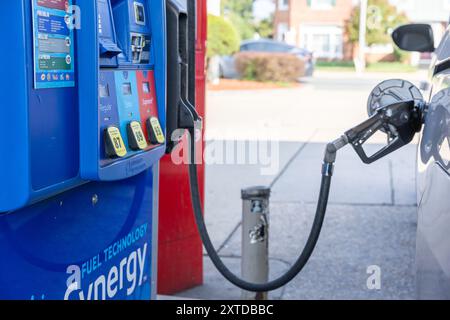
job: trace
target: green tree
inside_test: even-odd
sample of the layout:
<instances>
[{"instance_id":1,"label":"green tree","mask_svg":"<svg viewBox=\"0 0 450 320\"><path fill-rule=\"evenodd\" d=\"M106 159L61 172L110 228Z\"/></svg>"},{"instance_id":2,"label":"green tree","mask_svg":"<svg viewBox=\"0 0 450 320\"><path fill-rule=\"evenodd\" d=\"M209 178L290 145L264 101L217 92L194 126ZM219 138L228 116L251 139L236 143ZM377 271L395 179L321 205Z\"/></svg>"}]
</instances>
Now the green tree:
<instances>
[{"instance_id":1,"label":"green tree","mask_svg":"<svg viewBox=\"0 0 450 320\"><path fill-rule=\"evenodd\" d=\"M254 37L255 31L253 11L253 0L222 0L222 8L223 14L235 27L239 34L240 38L244 40L249 39Z\"/></svg>"},{"instance_id":2,"label":"green tree","mask_svg":"<svg viewBox=\"0 0 450 320\"><path fill-rule=\"evenodd\" d=\"M239 35L240 39L245 40L251 39L254 37L255 33L255 29L253 25L253 24L234 13L231 13L226 16L236 29Z\"/></svg>"},{"instance_id":3,"label":"green tree","mask_svg":"<svg viewBox=\"0 0 450 320\"><path fill-rule=\"evenodd\" d=\"M255 24L255 31L263 38L273 38L274 36L274 19L273 15L269 18L267 18L260 21Z\"/></svg>"},{"instance_id":4,"label":"green tree","mask_svg":"<svg viewBox=\"0 0 450 320\"><path fill-rule=\"evenodd\" d=\"M240 39L238 34L236 30L232 24L224 18L210 15L208 17L208 50L207 54L208 58L218 55L231 55L239 50L240 43Z\"/></svg>"},{"instance_id":5,"label":"green tree","mask_svg":"<svg viewBox=\"0 0 450 320\"><path fill-rule=\"evenodd\" d=\"M222 9L224 14L227 15L230 13L234 13L238 15L244 19L245 20L252 20L253 18L253 0L223 0L222 3Z\"/></svg>"},{"instance_id":6,"label":"green tree","mask_svg":"<svg viewBox=\"0 0 450 320\"><path fill-rule=\"evenodd\" d=\"M398 13L396 8L390 4L388 0L368 0L368 19L366 40L369 46L376 44L386 44L391 43L390 31L396 27L409 21L404 14ZM358 5L353 11L351 18L347 24L347 32L352 43L357 43L359 40L360 8Z\"/></svg>"}]
</instances>

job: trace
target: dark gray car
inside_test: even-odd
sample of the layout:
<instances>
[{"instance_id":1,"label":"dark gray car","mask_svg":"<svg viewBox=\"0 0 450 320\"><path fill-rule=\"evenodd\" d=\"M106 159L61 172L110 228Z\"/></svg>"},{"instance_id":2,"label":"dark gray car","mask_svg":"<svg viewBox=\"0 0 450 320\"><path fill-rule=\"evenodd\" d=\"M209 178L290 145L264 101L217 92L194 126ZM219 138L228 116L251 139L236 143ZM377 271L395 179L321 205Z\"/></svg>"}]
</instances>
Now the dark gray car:
<instances>
[{"instance_id":1,"label":"dark gray car","mask_svg":"<svg viewBox=\"0 0 450 320\"><path fill-rule=\"evenodd\" d=\"M305 77L311 77L314 73L315 63L313 53L305 49L302 49L285 43L267 39L262 39L258 40L250 40L242 42L240 48L240 52L254 52L277 53L289 53L294 55L304 62L305 66ZM230 79L239 78L239 75L235 67L235 61L234 56L225 56L221 57L220 66L220 77Z\"/></svg>"}]
</instances>

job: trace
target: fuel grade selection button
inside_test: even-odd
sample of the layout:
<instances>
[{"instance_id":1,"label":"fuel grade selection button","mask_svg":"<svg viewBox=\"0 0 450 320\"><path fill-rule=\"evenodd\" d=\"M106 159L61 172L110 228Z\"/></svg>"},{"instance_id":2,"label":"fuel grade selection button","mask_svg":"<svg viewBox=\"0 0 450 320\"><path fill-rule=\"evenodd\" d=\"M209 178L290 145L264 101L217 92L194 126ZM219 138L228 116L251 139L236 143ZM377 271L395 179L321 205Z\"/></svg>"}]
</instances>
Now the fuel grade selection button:
<instances>
[{"instance_id":1,"label":"fuel grade selection button","mask_svg":"<svg viewBox=\"0 0 450 320\"><path fill-rule=\"evenodd\" d=\"M114 126L109 126L105 131L104 137L105 139L105 151L108 157L113 158L124 158L127 154L127 150L119 128Z\"/></svg>"},{"instance_id":2,"label":"fuel grade selection button","mask_svg":"<svg viewBox=\"0 0 450 320\"><path fill-rule=\"evenodd\" d=\"M148 144L140 122L136 121L133 121L128 124L127 128L127 132L128 136L129 146L132 150L136 151L140 150L144 150L148 148Z\"/></svg>"},{"instance_id":3,"label":"fuel grade selection button","mask_svg":"<svg viewBox=\"0 0 450 320\"><path fill-rule=\"evenodd\" d=\"M147 123L148 129L149 139L152 145L164 144L166 140L165 141L165 136L158 118L154 117L148 119Z\"/></svg>"}]
</instances>

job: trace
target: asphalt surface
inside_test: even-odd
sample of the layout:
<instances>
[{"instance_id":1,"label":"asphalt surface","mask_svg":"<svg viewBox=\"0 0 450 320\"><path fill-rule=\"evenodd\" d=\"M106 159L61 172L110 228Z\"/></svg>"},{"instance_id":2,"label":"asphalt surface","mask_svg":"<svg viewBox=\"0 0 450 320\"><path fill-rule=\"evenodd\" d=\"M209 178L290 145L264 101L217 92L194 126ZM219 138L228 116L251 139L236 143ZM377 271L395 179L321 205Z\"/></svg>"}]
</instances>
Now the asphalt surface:
<instances>
[{"instance_id":1,"label":"asphalt surface","mask_svg":"<svg viewBox=\"0 0 450 320\"><path fill-rule=\"evenodd\" d=\"M417 83L423 74L392 75L378 74L359 76L353 74L319 73L314 78L307 80L299 89L283 89L267 91L246 91L212 92L208 93L207 135L208 143L216 148L210 155L206 178L206 217L213 241L232 270L240 275L241 210L240 189L256 185L267 185L272 187L270 214L270 252L272 277L279 275L293 263L305 243L314 215L320 181L320 169L325 143L334 139L366 118L366 100L373 87L380 81L391 77L408 79ZM417 217L416 213L415 168L416 146L410 145L371 166L363 165L351 148L346 148L339 154L331 192L329 209L317 250L303 272L288 286L271 294L271 299L412 299L416 298L414 269ZM227 283L213 267L209 259L205 256L205 285L179 294L183 297L198 299L240 299L240 290ZM261 156L256 163L238 164L226 156L238 151L236 140L242 141L241 148L249 150L250 141L266 140L268 136L278 142L268 145L261 154L270 154L269 158ZM380 289L369 289L367 283L374 265L380 272ZM373 151L383 146L384 138L378 136L368 148ZM230 143L219 156L217 150L224 141Z\"/></svg>"}]
</instances>

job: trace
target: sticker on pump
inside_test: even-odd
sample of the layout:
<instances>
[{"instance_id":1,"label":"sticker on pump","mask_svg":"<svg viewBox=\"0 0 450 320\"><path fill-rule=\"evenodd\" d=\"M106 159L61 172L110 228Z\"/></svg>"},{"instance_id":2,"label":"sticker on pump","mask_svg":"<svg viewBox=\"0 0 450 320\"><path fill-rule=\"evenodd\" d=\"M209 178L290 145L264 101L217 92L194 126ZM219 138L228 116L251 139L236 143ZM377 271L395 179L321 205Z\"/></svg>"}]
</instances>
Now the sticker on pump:
<instances>
[{"instance_id":1,"label":"sticker on pump","mask_svg":"<svg viewBox=\"0 0 450 320\"><path fill-rule=\"evenodd\" d=\"M108 127L105 131L105 140L106 154L110 157L119 157L121 158L126 156L127 154L127 150L119 128L112 126Z\"/></svg>"},{"instance_id":2,"label":"sticker on pump","mask_svg":"<svg viewBox=\"0 0 450 320\"><path fill-rule=\"evenodd\" d=\"M154 117L153 117L148 120L148 129L150 142L154 145L163 144L165 143L165 136L158 118Z\"/></svg>"},{"instance_id":3,"label":"sticker on pump","mask_svg":"<svg viewBox=\"0 0 450 320\"><path fill-rule=\"evenodd\" d=\"M132 150L144 150L148 148L148 144L146 139L140 122L134 121L130 122L127 127L128 135L129 145Z\"/></svg>"}]
</instances>

